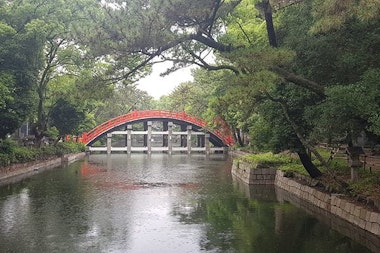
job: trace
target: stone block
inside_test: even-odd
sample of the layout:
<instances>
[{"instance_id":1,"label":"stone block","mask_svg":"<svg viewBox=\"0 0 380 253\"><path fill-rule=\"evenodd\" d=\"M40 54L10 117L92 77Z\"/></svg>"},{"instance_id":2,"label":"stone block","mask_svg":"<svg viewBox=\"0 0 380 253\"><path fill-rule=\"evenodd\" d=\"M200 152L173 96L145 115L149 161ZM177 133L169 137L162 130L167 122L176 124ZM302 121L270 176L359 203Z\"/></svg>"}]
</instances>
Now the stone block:
<instances>
[{"instance_id":1,"label":"stone block","mask_svg":"<svg viewBox=\"0 0 380 253\"><path fill-rule=\"evenodd\" d=\"M380 225L377 223L372 223L370 232L371 232L377 235L380 235Z\"/></svg>"},{"instance_id":2,"label":"stone block","mask_svg":"<svg viewBox=\"0 0 380 253\"><path fill-rule=\"evenodd\" d=\"M365 221L366 219L366 221L370 221L371 217L371 213L373 212L367 210L366 215Z\"/></svg>"},{"instance_id":3,"label":"stone block","mask_svg":"<svg viewBox=\"0 0 380 253\"><path fill-rule=\"evenodd\" d=\"M347 201L343 200L341 200L340 207L340 208L345 209L346 205L347 205Z\"/></svg>"},{"instance_id":4,"label":"stone block","mask_svg":"<svg viewBox=\"0 0 380 253\"><path fill-rule=\"evenodd\" d=\"M355 224L355 216L353 214L349 214L348 217L348 221L354 224Z\"/></svg>"},{"instance_id":5,"label":"stone block","mask_svg":"<svg viewBox=\"0 0 380 253\"><path fill-rule=\"evenodd\" d=\"M360 219L359 223L359 227L363 229L365 229L366 221L362 219Z\"/></svg>"},{"instance_id":6,"label":"stone block","mask_svg":"<svg viewBox=\"0 0 380 253\"><path fill-rule=\"evenodd\" d=\"M337 215L340 217L344 217L344 213L342 209L338 207L336 207L337 211Z\"/></svg>"},{"instance_id":7,"label":"stone block","mask_svg":"<svg viewBox=\"0 0 380 253\"><path fill-rule=\"evenodd\" d=\"M366 221L365 228L365 230L370 231L371 231L372 225L372 223L368 221Z\"/></svg>"},{"instance_id":8,"label":"stone block","mask_svg":"<svg viewBox=\"0 0 380 253\"><path fill-rule=\"evenodd\" d=\"M351 214L352 204L350 203L346 203L345 207L345 211L349 214Z\"/></svg>"},{"instance_id":9,"label":"stone block","mask_svg":"<svg viewBox=\"0 0 380 253\"><path fill-rule=\"evenodd\" d=\"M355 217L359 217L358 218L360 217L360 213L362 209L363 208L359 206L355 206L354 213L353 213Z\"/></svg>"},{"instance_id":10,"label":"stone block","mask_svg":"<svg viewBox=\"0 0 380 253\"><path fill-rule=\"evenodd\" d=\"M365 220L367 215L367 210L363 208L360 210L360 216L359 214L360 219Z\"/></svg>"},{"instance_id":11,"label":"stone block","mask_svg":"<svg viewBox=\"0 0 380 253\"><path fill-rule=\"evenodd\" d=\"M370 220L369 221L373 223L380 223L379 216L379 214L375 212L371 212Z\"/></svg>"}]
</instances>

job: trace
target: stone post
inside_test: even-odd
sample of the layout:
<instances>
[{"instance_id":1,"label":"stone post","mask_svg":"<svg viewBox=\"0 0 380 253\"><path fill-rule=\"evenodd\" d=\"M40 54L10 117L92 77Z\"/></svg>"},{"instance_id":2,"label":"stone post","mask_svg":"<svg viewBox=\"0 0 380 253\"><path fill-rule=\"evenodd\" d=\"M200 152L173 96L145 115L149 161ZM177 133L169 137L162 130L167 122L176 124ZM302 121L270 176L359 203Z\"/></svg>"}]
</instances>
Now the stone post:
<instances>
[{"instance_id":1,"label":"stone post","mask_svg":"<svg viewBox=\"0 0 380 253\"><path fill-rule=\"evenodd\" d=\"M152 144L152 121L148 121L147 123L148 129L147 138L147 142L148 154L151 154Z\"/></svg>"},{"instance_id":2,"label":"stone post","mask_svg":"<svg viewBox=\"0 0 380 253\"><path fill-rule=\"evenodd\" d=\"M168 122L168 153L171 154L172 154L172 149L173 145L172 140L173 124L174 126L173 122Z\"/></svg>"},{"instance_id":3,"label":"stone post","mask_svg":"<svg viewBox=\"0 0 380 253\"><path fill-rule=\"evenodd\" d=\"M132 132L133 126L131 125L127 125L127 153L130 154L131 154L132 142Z\"/></svg>"},{"instance_id":4,"label":"stone post","mask_svg":"<svg viewBox=\"0 0 380 253\"><path fill-rule=\"evenodd\" d=\"M346 154L348 155L349 159L349 165L351 169L351 181L355 182L358 181L359 177L359 174L358 169L362 166L362 162L360 160L360 155L361 155L365 154L362 148L360 147L347 147L346 150Z\"/></svg>"},{"instance_id":5,"label":"stone post","mask_svg":"<svg viewBox=\"0 0 380 253\"><path fill-rule=\"evenodd\" d=\"M163 138L162 142L162 146L164 147L168 147L168 135L165 135L165 134L161 137ZM166 121L161 122L163 123L163 129L164 133L166 131L168 131L168 122Z\"/></svg>"},{"instance_id":6,"label":"stone post","mask_svg":"<svg viewBox=\"0 0 380 253\"><path fill-rule=\"evenodd\" d=\"M148 146L148 137L145 133L143 136L143 146L146 147ZM148 129L148 122L143 122L143 127L144 131L147 131Z\"/></svg>"},{"instance_id":7,"label":"stone post","mask_svg":"<svg viewBox=\"0 0 380 253\"><path fill-rule=\"evenodd\" d=\"M107 133L107 143L106 141L107 145L106 143L107 147L107 154L111 154L112 142L112 133Z\"/></svg>"},{"instance_id":8,"label":"stone post","mask_svg":"<svg viewBox=\"0 0 380 253\"><path fill-rule=\"evenodd\" d=\"M192 144L191 141L192 127L193 126L189 125L187 127L187 150L189 155L191 152L191 148Z\"/></svg>"},{"instance_id":9,"label":"stone post","mask_svg":"<svg viewBox=\"0 0 380 253\"><path fill-rule=\"evenodd\" d=\"M181 141L180 139L181 143L180 141L180 147L186 147L187 143L186 139L186 135L181 135ZM186 130L186 125L180 125L181 132L187 131Z\"/></svg>"},{"instance_id":10,"label":"stone post","mask_svg":"<svg viewBox=\"0 0 380 253\"><path fill-rule=\"evenodd\" d=\"M210 140L210 135L211 134L207 133L205 135L205 142L206 154L209 155L210 153L210 143L209 138Z\"/></svg>"}]
</instances>

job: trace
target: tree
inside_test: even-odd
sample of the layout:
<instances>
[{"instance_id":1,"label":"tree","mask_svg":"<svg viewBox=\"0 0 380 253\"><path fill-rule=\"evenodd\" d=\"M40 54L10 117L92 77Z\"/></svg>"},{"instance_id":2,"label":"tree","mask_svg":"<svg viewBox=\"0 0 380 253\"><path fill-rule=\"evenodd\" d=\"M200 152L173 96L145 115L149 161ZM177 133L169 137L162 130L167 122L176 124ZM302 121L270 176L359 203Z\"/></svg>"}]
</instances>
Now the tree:
<instances>
[{"instance_id":1,"label":"tree","mask_svg":"<svg viewBox=\"0 0 380 253\"><path fill-rule=\"evenodd\" d=\"M78 128L81 123L84 119L84 112L75 107L74 105L67 101L62 99L59 99L54 106L51 111L51 125L57 128L59 132L59 136L58 140L64 138L65 135L74 133L78 133Z\"/></svg>"},{"instance_id":2,"label":"tree","mask_svg":"<svg viewBox=\"0 0 380 253\"><path fill-rule=\"evenodd\" d=\"M100 124L110 119L130 112L133 110L144 110L153 109L153 98L146 93L148 92L137 89L134 85L120 85L113 91L112 95L105 99L100 106L99 104L94 112L97 124Z\"/></svg>"},{"instance_id":3,"label":"tree","mask_svg":"<svg viewBox=\"0 0 380 253\"><path fill-rule=\"evenodd\" d=\"M1 92L0 99L0 138L2 139L11 134L30 116L33 102L33 89L34 83L37 78L36 72L40 65L39 56L41 52L41 44L38 38L38 31L34 30L31 25L20 22L12 17L12 10L8 4L0 4L0 12L1 16L0 21L0 88Z\"/></svg>"}]
</instances>

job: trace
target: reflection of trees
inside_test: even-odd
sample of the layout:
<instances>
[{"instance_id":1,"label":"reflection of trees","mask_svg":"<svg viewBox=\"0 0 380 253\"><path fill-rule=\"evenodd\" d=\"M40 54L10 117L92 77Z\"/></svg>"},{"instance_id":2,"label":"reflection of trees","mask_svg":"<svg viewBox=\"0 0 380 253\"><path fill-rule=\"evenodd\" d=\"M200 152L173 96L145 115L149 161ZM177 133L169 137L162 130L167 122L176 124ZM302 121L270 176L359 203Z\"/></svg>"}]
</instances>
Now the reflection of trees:
<instances>
[{"instance_id":1,"label":"reflection of trees","mask_svg":"<svg viewBox=\"0 0 380 253\"><path fill-rule=\"evenodd\" d=\"M204 228L204 236L200 243L202 249L211 251L224 252L280 252L284 253L311 252L343 252L347 253L362 252L370 252L363 247L355 243L350 239L337 233L302 210L288 203L280 203L263 199L251 199L246 197L240 191L227 186L213 185L207 193L203 194L195 201L188 201L184 204L175 208L173 214L182 222L186 224L207 224Z\"/></svg>"},{"instance_id":2,"label":"reflection of trees","mask_svg":"<svg viewBox=\"0 0 380 253\"><path fill-rule=\"evenodd\" d=\"M25 214L26 218L18 222L13 229L14 238L10 234L4 235L0 228L0 245L4 245L9 240L12 245L8 244L13 250L17 249L17 252L32 252L36 250L43 252L78 252L77 245L76 245L78 238L72 238L72 235L78 235L86 233L89 228L87 220L88 219L86 209L86 193L83 189L82 181L79 175L80 163L75 163L68 168L60 170L48 171L8 188L8 194L18 192L23 188L28 190L29 208ZM0 203L1 210L3 203ZM71 240L73 243L66 243ZM56 238L65 238L60 240Z\"/></svg>"},{"instance_id":3,"label":"reflection of trees","mask_svg":"<svg viewBox=\"0 0 380 253\"><path fill-rule=\"evenodd\" d=\"M271 240L273 236L274 226L273 216L274 212L272 203L260 203L254 200L250 200L244 197L243 194L235 190L231 187L216 185L212 185L211 190L203 195L194 203L186 203L191 206L190 213L188 207L184 213L183 208L177 207L172 213L182 222L187 224L194 223L205 223L205 235L201 242L201 248L205 250L216 250L219 252L251 252L259 244L260 248L267 250L264 252L274 252L273 244Z\"/></svg>"},{"instance_id":4,"label":"reflection of trees","mask_svg":"<svg viewBox=\"0 0 380 253\"><path fill-rule=\"evenodd\" d=\"M281 252L322 252L320 253L331 252L351 253L358 252L370 252L369 250L347 237L336 232L323 223L319 221L302 210L291 205L292 204L285 203L276 207L276 214L282 216L280 226L277 232L277 239Z\"/></svg>"}]
</instances>

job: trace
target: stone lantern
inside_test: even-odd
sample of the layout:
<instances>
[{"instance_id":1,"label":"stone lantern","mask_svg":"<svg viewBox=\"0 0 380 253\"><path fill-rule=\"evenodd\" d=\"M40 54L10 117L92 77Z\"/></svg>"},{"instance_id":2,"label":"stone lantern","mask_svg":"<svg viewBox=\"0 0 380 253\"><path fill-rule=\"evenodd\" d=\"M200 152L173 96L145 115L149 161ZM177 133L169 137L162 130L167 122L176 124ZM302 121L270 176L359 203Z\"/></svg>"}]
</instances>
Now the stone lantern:
<instances>
[{"instance_id":1,"label":"stone lantern","mask_svg":"<svg viewBox=\"0 0 380 253\"><path fill-rule=\"evenodd\" d=\"M360 160L360 155L361 155L365 154L364 149L363 151L362 147L347 147L346 149L346 153L348 156L348 163L351 169L351 181L355 182L356 181L358 180L358 168L362 167L362 163Z\"/></svg>"}]
</instances>

